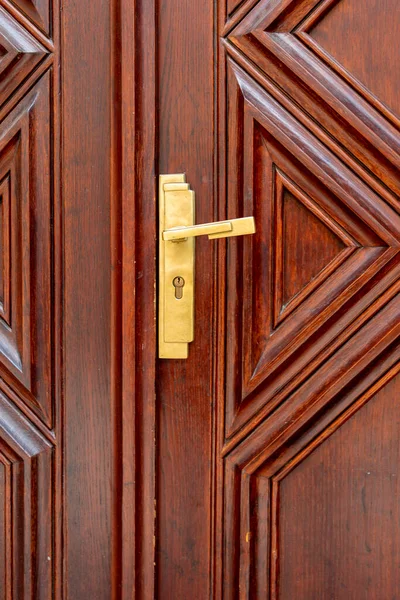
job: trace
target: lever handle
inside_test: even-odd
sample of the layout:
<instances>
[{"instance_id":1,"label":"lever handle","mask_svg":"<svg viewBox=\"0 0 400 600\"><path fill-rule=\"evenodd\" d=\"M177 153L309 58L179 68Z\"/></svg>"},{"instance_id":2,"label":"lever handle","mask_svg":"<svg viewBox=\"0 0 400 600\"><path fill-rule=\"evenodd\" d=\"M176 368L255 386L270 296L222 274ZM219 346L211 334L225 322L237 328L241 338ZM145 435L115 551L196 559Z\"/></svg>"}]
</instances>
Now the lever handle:
<instances>
[{"instance_id":1,"label":"lever handle","mask_svg":"<svg viewBox=\"0 0 400 600\"><path fill-rule=\"evenodd\" d=\"M188 358L188 345L194 338L195 252L195 237L206 234L211 239L251 234L255 233L254 217L248 217L217 222L195 225L195 194L187 182L184 174L160 175L159 182L159 358L182 359Z\"/></svg>"},{"instance_id":2,"label":"lever handle","mask_svg":"<svg viewBox=\"0 0 400 600\"><path fill-rule=\"evenodd\" d=\"M163 241L171 241L178 242L186 240L188 238L204 235L208 235L209 239L213 239L243 235L255 233L255 225L253 217L247 217L238 219L181 227L174 227L163 231Z\"/></svg>"}]
</instances>

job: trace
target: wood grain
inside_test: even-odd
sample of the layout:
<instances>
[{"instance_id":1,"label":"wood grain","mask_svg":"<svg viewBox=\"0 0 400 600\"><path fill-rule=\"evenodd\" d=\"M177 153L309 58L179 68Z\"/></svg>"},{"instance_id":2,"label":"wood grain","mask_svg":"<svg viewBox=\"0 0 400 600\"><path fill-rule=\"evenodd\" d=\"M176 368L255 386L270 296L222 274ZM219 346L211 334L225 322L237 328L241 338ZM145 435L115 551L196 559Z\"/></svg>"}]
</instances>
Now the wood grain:
<instances>
[{"instance_id":1,"label":"wood grain","mask_svg":"<svg viewBox=\"0 0 400 600\"><path fill-rule=\"evenodd\" d=\"M212 360L213 280L212 276L214 243L202 238L197 244L196 283L196 320L195 331L196 345L192 346L188 361L159 361L157 375L157 407L158 411L157 460L157 597L166 599L192 597L205 598L209 595L211 504L211 474L209 458L212 446ZM196 5L175 0L163 0L158 6L158 53L157 57L159 122L158 173L186 173L187 179L196 193L196 219L198 223L214 221L214 207L213 67L213 3L209 1ZM199 363L203 376L199 377Z\"/></svg>"},{"instance_id":2,"label":"wood grain","mask_svg":"<svg viewBox=\"0 0 400 600\"><path fill-rule=\"evenodd\" d=\"M398 588L398 546L397 533L393 526L397 519L398 472L397 404L394 400L399 394L399 374L375 392L359 400L354 408L338 420L273 479L277 489L277 502L273 509L278 512L276 520L280 524L277 535L279 572L275 593L275 597L307 599L313 596L343 598L393 597L393 591ZM353 557L351 572L346 566L349 556ZM308 490L313 490L311 498Z\"/></svg>"},{"instance_id":3,"label":"wood grain","mask_svg":"<svg viewBox=\"0 0 400 600\"><path fill-rule=\"evenodd\" d=\"M52 0L12 0L13 4L37 26L46 33L51 33L51 19L52 9L57 8L53 5Z\"/></svg>"},{"instance_id":4,"label":"wood grain","mask_svg":"<svg viewBox=\"0 0 400 600\"><path fill-rule=\"evenodd\" d=\"M396 40L398 14L393 0L366 0L362 8L351 0L228 0L198 4L174 0L96 3L49 0L0 0L0 599L47 600L190 598L240 599L397 597L399 542L396 525L398 420L400 277L400 148ZM196 330L188 361L161 361L156 358L157 175L184 171L196 196L196 222L255 215L256 235L216 242L198 240L196 263Z\"/></svg>"},{"instance_id":5,"label":"wood grain","mask_svg":"<svg viewBox=\"0 0 400 600\"><path fill-rule=\"evenodd\" d=\"M332 59L326 58L335 69L351 82L374 103L378 106L383 104L398 117L400 116L399 90L397 86L399 67L393 47L398 36L400 24L397 14L397 4L392 0L385 0L383 3L377 0L368 2L362 11L356 1L325 2L325 6L319 7L318 18L312 23L307 23L307 34L318 44L321 56L328 54L339 64L333 65ZM347 39L351 39L358 52L349 51ZM368 30L373 22L373 31Z\"/></svg>"},{"instance_id":6,"label":"wood grain","mask_svg":"<svg viewBox=\"0 0 400 600\"><path fill-rule=\"evenodd\" d=\"M122 465L121 496L121 598L151 599L155 597L156 540L156 453L155 442L156 420L156 287L156 266L155 257L157 220L156 143L157 134L155 56L156 41L155 2L147 0L134 3L126 0L119 10L120 29L116 28L116 38L121 37L121 111L120 115L122 210L122 331L120 351L122 358L122 399L120 419ZM118 598L119 588L117 579L114 594ZM135 85L140 80L144 85ZM132 22L135 26L132 35Z\"/></svg>"},{"instance_id":7,"label":"wood grain","mask_svg":"<svg viewBox=\"0 0 400 600\"><path fill-rule=\"evenodd\" d=\"M0 184L1 214L0 223L0 276L1 300L0 313L5 323L10 326L11 317L10 306L10 292L11 274L10 269L11 265L10 224L10 211L11 181L8 173L3 178Z\"/></svg>"},{"instance_id":8,"label":"wood grain","mask_svg":"<svg viewBox=\"0 0 400 600\"><path fill-rule=\"evenodd\" d=\"M64 2L62 24L63 69L62 106L62 184L64 243L63 263L64 381L64 424L64 478L65 500L64 519L65 545L65 588L68 599L89 597L107 600L111 597L114 577L112 569L113 534L113 458L118 446L113 445L115 372L112 357L112 347L114 319L111 296L115 283L111 270L113 258L111 243L112 212L118 187L111 174L112 146L112 55L110 47L112 24L109 5L85 5L72 1ZM96 60L84 60L87 55L96 56Z\"/></svg>"},{"instance_id":9,"label":"wood grain","mask_svg":"<svg viewBox=\"0 0 400 600\"><path fill-rule=\"evenodd\" d=\"M52 158L50 134L47 128L51 117L50 75L46 74L34 88L0 124L0 177L7 186L10 202L6 219L3 223L3 244L4 254L3 273L7 273L4 279L7 296L6 309L0 322L1 352L3 356L1 369L7 382L13 382L31 408L51 427L53 406L51 379L52 348L51 343L51 253L52 243L51 230L52 198L51 181ZM47 164L37 177L33 175L38 169L38 163Z\"/></svg>"},{"instance_id":10,"label":"wood grain","mask_svg":"<svg viewBox=\"0 0 400 600\"><path fill-rule=\"evenodd\" d=\"M198 214L208 210L211 202L193 184L191 146L196 146L196 171L203 153L195 144L213 126L217 144L215 176L218 219L254 214L258 230L254 237L218 245L214 321L209 319L211 296L205 304L203 266L208 254L205 243L198 258L197 317L201 334L190 347L198 366L163 362L158 369L159 426L158 471L158 597L189 595L220 598L282 597L328 597L333 593L328 576L291 576L288 567L282 584L280 564L281 531L290 532L292 495L285 506L289 521L282 526L280 474L318 437L323 448L336 422L339 429L354 414L354 430L345 444L357 461L364 451L358 446L357 411L391 380L399 358L398 336L400 255L399 150L398 121L389 101L396 89L388 71L379 83L378 55L369 61L369 74L364 59L374 47L375 0L368 1L360 21L355 3L308 0L218 2L216 20L214 121L206 123L197 85L210 79L187 42L189 37L197 49L201 29L209 14L199 19L187 10L183 32L174 2L163 2L160 13L159 102L160 172L185 171L196 194ZM205 415L198 412L199 390L208 383L215 388L214 445L208 442ZM210 593L201 588L207 557L204 536L207 528L211 535ZM319 528L313 549L324 532L331 532L337 515L324 520L315 503ZM381 33L392 10L380 14L382 27L375 33L393 60L393 45ZM296 547L287 533L287 563L306 549L299 538ZM198 514L203 516L203 530L195 538L204 550L202 554L188 546L187 539L198 530ZM354 26L366 52L354 52L346 32ZM213 475L211 508L204 505L206 468ZM362 574L349 589L349 597L362 597ZM306 492L317 497L324 485L313 478ZM369 565L372 589L379 589L380 573ZM204 347L204 335L217 331L216 346ZM352 489L351 472L345 472L342 488ZM333 499L333 474L323 471ZM358 514L353 520L358 531L366 524ZM385 593L390 597L397 590L394 578ZM346 497L346 510L353 511L351 495ZM382 509L388 515L394 492ZM196 555L198 575L188 561ZM196 64L195 81L186 70ZM208 370L210 352L216 371ZM192 509L196 497L202 512ZM295 521L299 531L306 519ZM397 25L391 24L389 39ZM203 41L203 58L208 61Z\"/></svg>"},{"instance_id":11,"label":"wood grain","mask_svg":"<svg viewBox=\"0 0 400 600\"><path fill-rule=\"evenodd\" d=\"M146 300L154 293L154 245L143 246L141 236L155 230L154 148L146 144L154 133L150 118L139 121L138 115L152 94L151 90L134 91L132 81L151 63L148 46L149 7L133 15L133 3L86 7L71 0L63 3L63 13L57 0L0 0L0 185L1 209L0 260L0 391L10 411L1 411L0 444L1 466L1 534L0 586L6 600L16 597L26 599L102 597L112 598L151 597L154 580L154 503L154 480L148 467L154 466L154 412L145 396L154 396L154 370L147 369L142 377L134 373L150 356L155 364L155 326L141 329L142 320L154 321L154 306ZM133 29L146 41L145 52L133 45ZM11 448L8 438L12 433L15 447L29 447L26 457ZM137 294L134 287L144 271L148 275ZM148 200L149 189L153 194L153 206ZM135 184L135 174L144 187ZM36 448L36 438L44 442Z\"/></svg>"},{"instance_id":12,"label":"wood grain","mask_svg":"<svg viewBox=\"0 0 400 600\"><path fill-rule=\"evenodd\" d=\"M397 129L385 118L390 117L394 125L398 125L398 121L393 119L382 106L373 107L350 87L346 81L335 74L333 67L337 64L331 61L327 64L305 44L312 38L301 29L300 22L307 26L307 15L313 15L314 0L300 3L291 3L291 10L283 11L284 3L279 2L279 7L272 15L263 11L264 3L259 3L230 34L228 41L237 47L296 102L303 112L311 116L336 139L344 146L345 152L358 158L365 165L364 172L370 170L382 183L382 172L386 186L398 193L397 183L399 175L396 161L399 151ZM398 199L391 199L394 203L398 206ZM263 77L263 83L268 85L268 81Z\"/></svg>"},{"instance_id":13,"label":"wood grain","mask_svg":"<svg viewBox=\"0 0 400 600\"><path fill-rule=\"evenodd\" d=\"M50 600L53 596L53 570L52 541L54 533L52 516L54 508L52 497L53 462L52 457L52 446L13 406L4 394L0 394L0 462L3 475L2 496L2 517L5 536L2 540L2 591L5 599L15 596L21 598L34 598L40 600Z\"/></svg>"},{"instance_id":14,"label":"wood grain","mask_svg":"<svg viewBox=\"0 0 400 600\"><path fill-rule=\"evenodd\" d=\"M53 66L52 42L36 29L15 7L6 2L0 6L1 81L0 86L0 183L1 209L0 262L1 278L0 339L0 385L1 541L0 596L6 600L13 598L47 600L60 597L61 587L60 556L60 456L56 448L56 428L60 418L59 373L59 322L55 299L59 297L60 284L55 270L60 250L58 222L59 197L54 194L58 175L57 154L57 69ZM37 3L47 9L46 28L50 25L49 3Z\"/></svg>"},{"instance_id":15,"label":"wood grain","mask_svg":"<svg viewBox=\"0 0 400 600\"><path fill-rule=\"evenodd\" d=\"M331 348L340 331L354 319L354 312L345 311L343 307L353 305L361 318L365 309L366 294L358 295L362 285L373 293L373 283L383 275L389 260L393 270L392 279L398 277L398 262L394 258L398 252L400 229L398 215L376 195L368 197L371 191L333 156L326 153L326 148L318 144L265 93L234 67L229 89L231 94L244 93L244 103L232 103L228 119L232 127L228 132L228 151L231 162L230 172L238 174L237 180L231 175L228 184L229 212L254 215L260 226L253 240L238 241L228 245L228 293L227 316L228 338L237 342L227 346L226 417L230 436L262 407L264 415L275 406L275 395L288 385L294 385L298 376L302 377L312 358L326 360L322 345L326 341L326 349ZM284 255L283 226L280 222L280 189L282 177L288 186L336 232L347 246L343 255L329 265L324 275L316 278L309 289L300 292L279 320L282 303L282 284L281 275ZM301 230L301 245L296 252L296 260L301 260L301 247L308 244L308 230ZM244 137L237 137L236 124L240 122ZM308 269L312 269L312 254L307 252ZM288 273L288 277L295 277L295 265ZM241 281L243 272L247 274L246 286ZM238 248L243 242L243 253L238 254ZM376 289L376 299L381 293L379 285ZM235 80L239 75L240 93ZM382 214L386 215L384 233ZM246 322L246 334L240 324ZM271 300L275 310L275 317L271 310ZM259 266L252 272L252 265ZM288 128L284 129L286 117ZM317 333L321 327L323 335ZM296 130L299 134L295 143Z\"/></svg>"},{"instance_id":16,"label":"wood grain","mask_svg":"<svg viewBox=\"0 0 400 600\"><path fill-rule=\"evenodd\" d=\"M16 91L46 57L47 49L40 43L7 12L4 8L0 6L0 40L2 53L0 65L1 82L0 83L0 106L3 106L11 94Z\"/></svg>"}]
</instances>

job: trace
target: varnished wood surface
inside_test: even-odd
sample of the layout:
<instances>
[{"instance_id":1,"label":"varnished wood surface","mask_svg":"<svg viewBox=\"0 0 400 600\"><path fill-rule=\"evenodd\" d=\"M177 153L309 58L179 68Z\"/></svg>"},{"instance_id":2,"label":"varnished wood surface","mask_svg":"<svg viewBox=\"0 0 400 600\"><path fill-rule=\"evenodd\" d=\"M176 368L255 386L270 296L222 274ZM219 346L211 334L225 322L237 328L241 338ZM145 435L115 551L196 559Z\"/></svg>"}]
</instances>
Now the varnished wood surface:
<instances>
[{"instance_id":1,"label":"varnished wood surface","mask_svg":"<svg viewBox=\"0 0 400 600\"><path fill-rule=\"evenodd\" d=\"M3 3L0 10L0 35L2 48L0 98L0 182L1 225L0 370L0 427L1 501L0 596L6 600L12 598L48 600L61 597L61 525L62 489L61 484L60 375L60 302L61 284L59 267L61 250L59 181L59 92L57 33L50 40L50 3L44 0L33 6L32 2ZM58 15L51 22L58 28Z\"/></svg>"},{"instance_id":2,"label":"varnished wood surface","mask_svg":"<svg viewBox=\"0 0 400 600\"><path fill-rule=\"evenodd\" d=\"M277 588L277 597L285 599L297 598L307 600L314 597L342 599L393 598L400 585L398 567L398 532L395 524L398 520L399 473L398 416L399 377L398 373L386 385L370 396L360 399L352 411L345 413L277 476L274 482L277 492L277 504L275 508L279 513L278 550L281 554ZM352 556L352 569L348 568L348 558Z\"/></svg>"},{"instance_id":3,"label":"varnished wood surface","mask_svg":"<svg viewBox=\"0 0 400 600\"><path fill-rule=\"evenodd\" d=\"M113 439L113 390L115 374L111 360L112 318L110 296L113 283L111 272L111 195L114 191L111 187L111 55L110 51L111 29L109 6L96 4L81 6L73 1L63 7L62 32L63 54L63 86L62 90L63 112L62 134L64 239L64 364L65 432L64 451L65 469L64 473L65 505L64 523L66 538L65 556L66 572L65 584L69 598L97 597L102 600L110 597L112 586L112 495ZM97 61L87 59L96 54Z\"/></svg>"},{"instance_id":4,"label":"varnished wood surface","mask_svg":"<svg viewBox=\"0 0 400 600\"><path fill-rule=\"evenodd\" d=\"M51 0L0 0L0 600L264 599L397 598L400 535L397 526L400 243L400 153L397 57L399 14L394 0L366 0L361 8L354 0L274 0L183 3L176 0L92 3ZM188 361L158 361L156 352L157 174L184 172L196 194L196 222L255 215L256 236L226 241L198 240L196 266L196 330Z\"/></svg>"},{"instance_id":5,"label":"varnished wood surface","mask_svg":"<svg viewBox=\"0 0 400 600\"><path fill-rule=\"evenodd\" d=\"M326 3L321 15L308 30L310 36L326 53L328 62L331 56L349 75L360 83L368 93L382 103L398 117L400 113L399 90L398 77L400 69L394 49L399 31L399 25L396 16L398 5L394 0L377 0L368 3L365 10L356 0L349 0L346 2ZM348 52L348 38L350 38L357 52ZM373 31L369 30L373 21ZM389 19L388 15L396 15Z\"/></svg>"},{"instance_id":6,"label":"varnished wood surface","mask_svg":"<svg viewBox=\"0 0 400 600\"><path fill-rule=\"evenodd\" d=\"M205 305L201 279L196 317L201 324L201 337L196 337L187 365L162 363L159 368L158 395L160 403L158 496L162 507L159 515L158 598L169 597L184 589L197 598L205 562L195 565L199 575L193 579L188 558L200 554L187 548L186 541L197 529L198 506L203 506L203 523L211 535L210 597L229 599L342 598L386 597L397 597L398 534L395 524L396 485L394 408L399 352L399 262L400 234L398 113L395 103L397 84L393 38L400 25L394 6L369 0L361 9L357 2L302 0L220 2L216 23L214 121L218 218L255 215L258 233L253 237L217 245L217 295ZM177 48L185 48L187 35L198 40L199 18L188 18L179 42L172 34L173 3L165 2L161 13L167 20L170 36L168 61L159 68L162 92L166 81L176 80L178 92L167 88L168 111L160 98L161 165L185 168L191 185L201 167L187 156L187 136L195 147L205 132L196 126L205 107L182 86L191 52L184 50L185 65ZM198 424L201 387L208 380L215 393L213 442L192 446L194 423ZM211 473L211 503L204 507L204 495L201 465ZM197 356L210 329L217 333L217 345ZM210 200L197 193L197 221ZM361 473L377 473L364 489ZM206 358L212 353L216 371L211 376ZM198 260L200 271L207 255L204 247ZM383 448L393 449L391 467ZM197 357L197 371L193 371L191 357ZM389 536L391 551L382 550Z\"/></svg>"},{"instance_id":7,"label":"varnished wood surface","mask_svg":"<svg viewBox=\"0 0 400 600\"><path fill-rule=\"evenodd\" d=\"M157 373L157 512L156 557L157 597L167 599L195 597L204 598L209 595L211 555L211 463L204 460L212 450L213 400L212 392L213 346L212 333L214 280L213 261L214 243L205 238L197 241L196 282L196 313L195 332L196 342L187 361L159 361ZM213 77L213 9L210 1L196 5L175 0L163 0L158 7L160 18L157 29L158 49L157 60L159 77L158 96L159 117L158 167L160 173L186 173L191 186L196 191L196 218L198 223L214 221L214 201ZM187 27L188 22L198 23L195 27ZM199 363L203 374L199 378Z\"/></svg>"},{"instance_id":8,"label":"varnished wood surface","mask_svg":"<svg viewBox=\"0 0 400 600\"><path fill-rule=\"evenodd\" d=\"M142 478L137 474L154 459L150 404L143 409L144 399L135 404L135 393L154 396L154 373L149 367L143 377L135 375L135 340L142 351L136 362L142 360L144 343L155 362L155 325L142 335L140 315L134 328L140 294L135 295L135 285L146 262L154 264L154 246L149 243L142 258L136 250L136 237L132 227L148 190L155 189L153 148L147 145L136 172L146 190L134 196L138 134L152 129L143 122L136 130L133 107L143 101L141 92L133 93L134 72L140 61L133 55L133 21L123 25L122 18L132 14L132 3L88 4L65 1L62 8L57 0L3 0L0 9L0 203L1 225L0 272L0 597L5 600L103 599L152 596L154 556L153 505L143 500L154 497L154 481L148 469ZM149 268L146 286L154 291L154 269ZM135 534L149 540L150 553L144 551L146 543L135 544ZM135 453L141 435L146 450ZM152 215L147 235L156 227ZM141 567L140 557L144 556L147 569ZM135 533L135 522L145 524ZM122 231L122 212L126 229Z\"/></svg>"}]
</instances>

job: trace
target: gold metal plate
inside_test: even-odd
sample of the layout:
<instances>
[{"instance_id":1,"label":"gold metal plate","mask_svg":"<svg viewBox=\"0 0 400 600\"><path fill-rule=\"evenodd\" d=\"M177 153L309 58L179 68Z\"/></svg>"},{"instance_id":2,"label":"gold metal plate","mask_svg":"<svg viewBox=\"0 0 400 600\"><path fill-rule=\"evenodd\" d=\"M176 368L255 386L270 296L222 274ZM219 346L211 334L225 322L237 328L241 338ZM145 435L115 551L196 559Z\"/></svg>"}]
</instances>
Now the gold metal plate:
<instances>
[{"instance_id":1,"label":"gold metal plate","mask_svg":"<svg viewBox=\"0 0 400 600\"><path fill-rule=\"evenodd\" d=\"M163 236L164 230L176 227L192 226L194 222L195 201L194 192L189 189L189 184L185 183L185 174L161 175L159 181L159 329L159 358L182 359L188 358L188 344L194 339L194 238L189 238L179 242L164 241ZM174 283L175 278L183 278L184 284L178 295Z\"/></svg>"}]
</instances>

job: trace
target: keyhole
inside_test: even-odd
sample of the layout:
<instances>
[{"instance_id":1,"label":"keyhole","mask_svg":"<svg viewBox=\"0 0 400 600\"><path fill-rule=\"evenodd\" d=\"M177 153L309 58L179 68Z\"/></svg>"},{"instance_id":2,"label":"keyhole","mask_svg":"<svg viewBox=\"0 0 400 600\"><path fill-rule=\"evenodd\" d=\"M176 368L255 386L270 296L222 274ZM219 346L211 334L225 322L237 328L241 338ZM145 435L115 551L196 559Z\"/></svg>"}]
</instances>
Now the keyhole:
<instances>
[{"instance_id":1,"label":"keyhole","mask_svg":"<svg viewBox=\"0 0 400 600\"><path fill-rule=\"evenodd\" d=\"M175 288L175 298L178 299L182 299L183 293L183 286L185 285L185 281L182 276L178 276L173 279L173 284Z\"/></svg>"}]
</instances>

